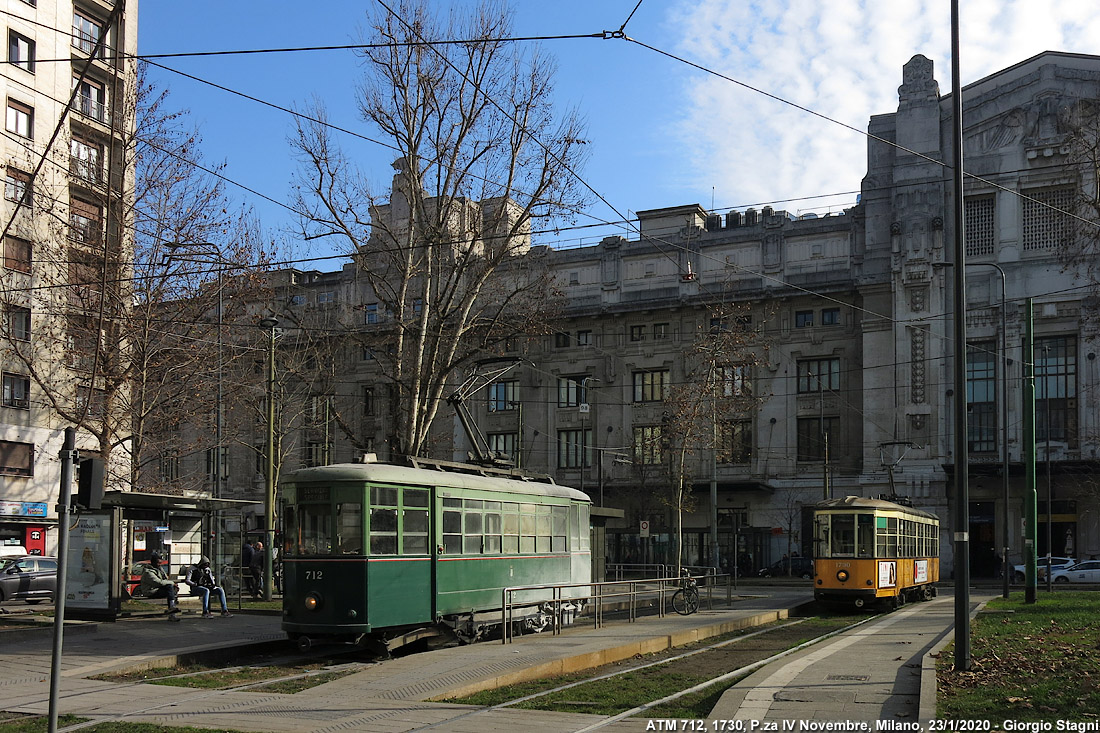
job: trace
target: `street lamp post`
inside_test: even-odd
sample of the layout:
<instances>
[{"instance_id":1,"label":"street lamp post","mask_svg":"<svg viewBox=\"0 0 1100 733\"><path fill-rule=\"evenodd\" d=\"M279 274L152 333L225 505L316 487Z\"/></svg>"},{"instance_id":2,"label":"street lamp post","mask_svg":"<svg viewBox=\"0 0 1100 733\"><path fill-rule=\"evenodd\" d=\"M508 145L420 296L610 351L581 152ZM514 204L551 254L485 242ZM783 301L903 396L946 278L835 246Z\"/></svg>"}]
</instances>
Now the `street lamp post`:
<instances>
[{"instance_id":1,"label":"street lamp post","mask_svg":"<svg viewBox=\"0 0 1100 733\"><path fill-rule=\"evenodd\" d=\"M266 393L267 397L267 427L266 460L267 466L264 503L265 511L265 541L263 591L264 601L270 601L273 594L273 562L275 511L275 403L275 336L279 321L272 317L266 317L259 322L259 327L269 330L269 343Z\"/></svg>"}]
</instances>

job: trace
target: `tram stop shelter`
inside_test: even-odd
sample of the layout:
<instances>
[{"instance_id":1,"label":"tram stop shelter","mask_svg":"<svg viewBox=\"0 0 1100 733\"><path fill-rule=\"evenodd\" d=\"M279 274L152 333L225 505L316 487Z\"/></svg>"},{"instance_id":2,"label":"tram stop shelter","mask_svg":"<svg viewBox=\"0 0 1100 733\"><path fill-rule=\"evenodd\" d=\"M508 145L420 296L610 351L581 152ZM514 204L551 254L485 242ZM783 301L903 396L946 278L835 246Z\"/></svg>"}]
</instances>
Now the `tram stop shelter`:
<instances>
[{"instance_id":1,"label":"tram stop shelter","mask_svg":"<svg viewBox=\"0 0 1100 733\"><path fill-rule=\"evenodd\" d=\"M257 502L134 492L106 491L100 510L81 510L72 515L67 555L62 561L66 570L66 615L69 619L114 620L120 615L122 601L128 598L133 584L129 581L140 573L140 566L154 551L160 554L170 577L177 577L204 554L211 559L212 566L227 594L239 593L241 582L240 551L247 532L247 520L263 514L263 508Z\"/></svg>"}]
</instances>

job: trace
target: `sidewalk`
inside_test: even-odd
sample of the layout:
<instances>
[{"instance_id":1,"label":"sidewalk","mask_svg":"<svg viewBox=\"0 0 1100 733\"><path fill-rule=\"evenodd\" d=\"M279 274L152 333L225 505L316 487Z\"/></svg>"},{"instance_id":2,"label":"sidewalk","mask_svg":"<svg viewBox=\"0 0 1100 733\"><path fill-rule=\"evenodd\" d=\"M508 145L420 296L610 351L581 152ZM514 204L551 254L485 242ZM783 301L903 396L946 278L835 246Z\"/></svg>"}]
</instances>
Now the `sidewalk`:
<instances>
[{"instance_id":1,"label":"sidewalk","mask_svg":"<svg viewBox=\"0 0 1100 733\"><path fill-rule=\"evenodd\" d=\"M65 638L60 711L103 720L124 717L127 721L211 727L250 731L403 731L438 725L440 730L485 733L577 730L604 720L601 716L502 709L471 716L478 708L431 702L505 684L592 667L785 617L790 609L810 600L809 589L775 589L767 596L741 598L728 609L703 610L692 616L645 617L634 623L615 622L598 630L578 625L558 636L543 634L522 637L512 644L484 643L398 658L294 695L242 691L228 692L88 680L87 676L144 666L156 666L199 651L260 643L282 638L279 617L244 614L207 620L186 613L181 624L169 624L162 617L98 625L98 631ZM5 690L3 708L10 711L43 714L48 712L50 638L13 638L0 636L0 684ZM643 730L644 720L619 722L607 730Z\"/></svg>"}]
</instances>

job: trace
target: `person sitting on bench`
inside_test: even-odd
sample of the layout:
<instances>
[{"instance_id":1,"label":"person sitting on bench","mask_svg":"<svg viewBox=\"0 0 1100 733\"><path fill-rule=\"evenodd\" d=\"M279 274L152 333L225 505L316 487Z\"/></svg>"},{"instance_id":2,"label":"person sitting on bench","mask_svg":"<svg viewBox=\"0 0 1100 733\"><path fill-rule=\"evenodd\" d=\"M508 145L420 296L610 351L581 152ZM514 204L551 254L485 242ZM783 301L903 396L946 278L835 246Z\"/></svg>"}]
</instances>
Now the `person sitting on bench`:
<instances>
[{"instance_id":1,"label":"person sitting on bench","mask_svg":"<svg viewBox=\"0 0 1100 733\"><path fill-rule=\"evenodd\" d=\"M178 586L168 576L166 571L161 565L161 557L159 553L154 551L150 557L150 563L143 567L140 586L142 593L148 598L167 598L168 606L168 621L179 622L179 609L177 604L178 592Z\"/></svg>"}]
</instances>

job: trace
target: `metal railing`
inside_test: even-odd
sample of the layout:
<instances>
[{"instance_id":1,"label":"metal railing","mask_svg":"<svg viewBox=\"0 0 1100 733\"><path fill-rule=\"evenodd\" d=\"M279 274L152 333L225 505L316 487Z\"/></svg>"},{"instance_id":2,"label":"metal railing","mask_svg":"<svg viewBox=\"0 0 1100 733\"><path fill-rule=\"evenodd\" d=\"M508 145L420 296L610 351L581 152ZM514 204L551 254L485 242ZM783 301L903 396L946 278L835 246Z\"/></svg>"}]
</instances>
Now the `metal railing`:
<instances>
[{"instance_id":1,"label":"metal railing","mask_svg":"<svg viewBox=\"0 0 1100 733\"><path fill-rule=\"evenodd\" d=\"M658 617L664 617L667 612L667 596L682 587L682 578L667 574L656 577L616 580L600 582L515 586L502 589L501 629L502 644L510 643L513 636L513 624L518 620L514 614L515 608L550 605L552 635L560 634L562 630L562 606L567 603L590 602L593 628L599 629L603 626L606 606L616 599L625 601L628 622L637 621L639 608L647 600L656 606ZM697 575L692 575L708 610L713 610L715 589L719 587L721 579L725 578L726 603L731 603L733 590L732 575L717 573L714 568L701 568L707 572ZM550 597L515 599L516 594L550 590ZM586 589L583 594L563 594L564 590ZM660 566L671 569L674 573L675 566Z\"/></svg>"},{"instance_id":2,"label":"metal railing","mask_svg":"<svg viewBox=\"0 0 1100 733\"><path fill-rule=\"evenodd\" d=\"M704 576L717 574L719 569L709 566L697 566L683 565L679 567L673 564L607 563L605 571L607 577L612 577L616 580L624 580L636 574L642 577L648 577L674 578L678 576L679 568L686 570L693 575L700 575Z\"/></svg>"}]
</instances>

